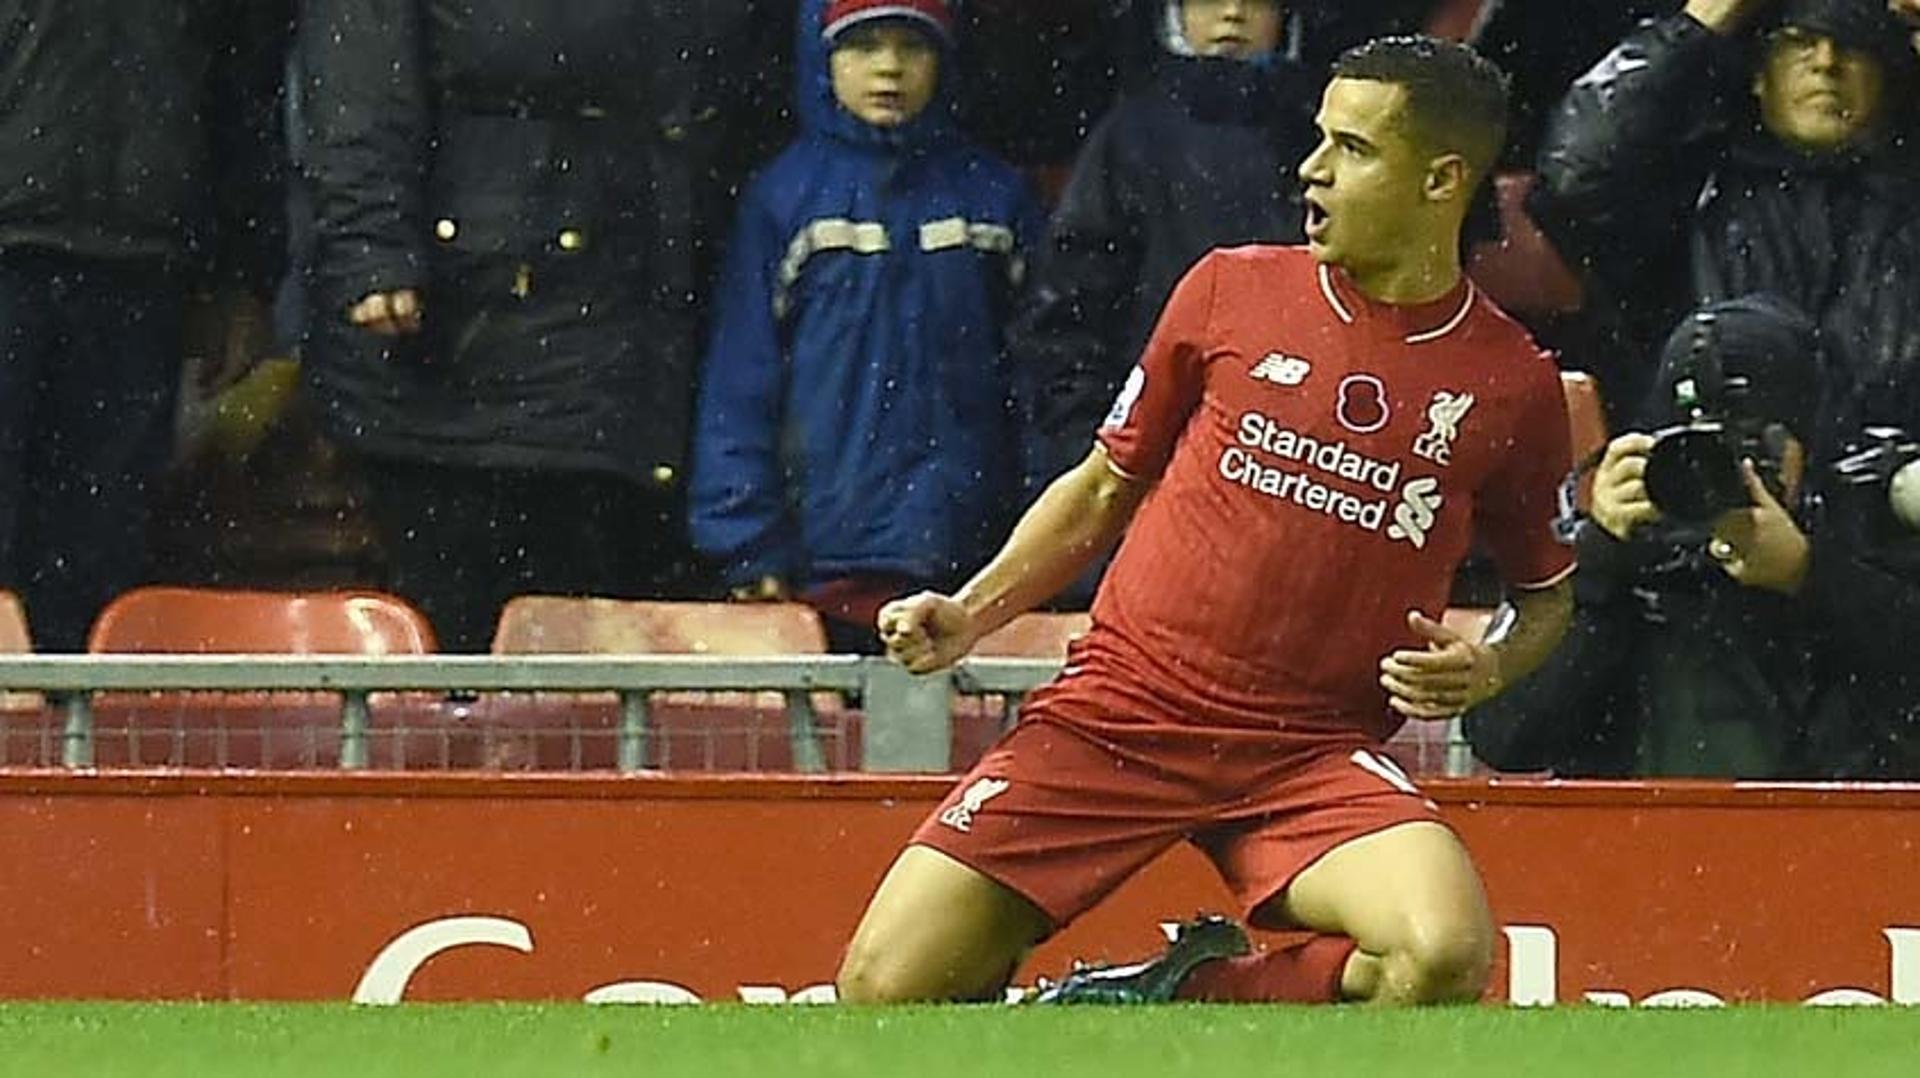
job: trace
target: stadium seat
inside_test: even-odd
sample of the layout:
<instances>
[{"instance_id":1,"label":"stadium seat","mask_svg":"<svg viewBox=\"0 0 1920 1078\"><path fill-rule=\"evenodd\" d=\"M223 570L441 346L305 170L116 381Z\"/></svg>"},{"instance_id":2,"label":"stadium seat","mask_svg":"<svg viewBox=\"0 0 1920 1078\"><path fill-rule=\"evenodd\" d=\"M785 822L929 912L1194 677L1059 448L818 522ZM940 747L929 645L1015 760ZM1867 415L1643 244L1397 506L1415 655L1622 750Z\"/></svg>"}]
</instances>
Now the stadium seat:
<instances>
[{"instance_id":1,"label":"stadium seat","mask_svg":"<svg viewBox=\"0 0 1920 1078\"><path fill-rule=\"evenodd\" d=\"M0 724L4 724L4 738L0 738L0 766L45 764L58 758L61 716L47 711L42 695L34 692L0 691ZM25 612L16 594L0 589L0 653L17 654L30 653L33 649Z\"/></svg>"},{"instance_id":2,"label":"stadium seat","mask_svg":"<svg viewBox=\"0 0 1920 1078\"><path fill-rule=\"evenodd\" d=\"M0 652L14 654L32 652L31 636L24 609L15 592L0 589Z\"/></svg>"},{"instance_id":3,"label":"stadium seat","mask_svg":"<svg viewBox=\"0 0 1920 1078\"><path fill-rule=\"evenodd\" d=\"M372 591L282 592L145 586L122 594L110 603L93 625L87 646L93 653L152 653L421 654L435 652L437 645L428 620L400 597Z\"/></svg>"},{"instance_id":4,"label":"stadium seat","mask_svg":"<svg viewBox=\"0 0 1920 1078\"><path fill-rule=\"evenodd\" d=\"M1084 612L1034 612L1020 616L978 641L970 654L981 657L1064 658L1068 646L1073 639L1085 634L1091 625L1091 616Z\"/></svg>"},{"instance_id":5,"label":"stadium seat","mask_svg":"<svg viewBox=\"0 0 1920 1078\"><path fill-rule=\"evenodd\" d=\"M1577 468L1604 450L1608 437L1604 406L1596 380L1586 372L1567 371L1560 374L1568 417L1572 460ZM1583 510L1590 504L1592 477L1591 472L1582 477L1576 498L1576 505Z\"/></svg>"},{"instance_id":6,"label":"stadium seat","mask_svg":"<svg viewBox=\"0 0 1920 1078\"><path fill-rule=\"evenodd\" d=\"M697 654L755 656L826 653L826 638L815 611L801 604L750 604L644 601L523 595L508 602L498 624L492 649L495 654ZM785 698L779 693L659 693L651 697L648 765L665 769L782 771L797 769ZM596 770L615 766L619 707L614 695L536 694L489 699L482 718L496 736L488 767ZM814 694L815 747L829 768L853 766L847 715L835 696Z\"/></svg>"},{"instance_id":7,"label":"stadium seat","mask_svg":"<svg viewBox=\"0 0 1920 1078\"><path fill-rule=\"evenodd\" d=\"M1573 459L1577 463L1603 449L1608 439L1604 406L1597 381L1588 373L1576 371L1566 371L1560 374L1568 416Z\"/></svg>"},{"instance_id":8,"label":"stadium seat","mask_svg":"<svg viewBox=\"0 0 1920 1078\"><path fill-rule=\"evenodd\" d=\"M1063 659L1070 641L1086 632L1091 624L1090 614L1082 612L1035 612L1022 615L977 642L970 655L974 657L987 657ZM951 753L952 766L957 770L971 767L1014 721L1020 701L1018 697L986 696L960 696L954 702Z\"/></svg>"},{"instance_id":9,"label":"stadium seat","mask_svg":"<svg viewBox=\"0 0 1920 1078\"><path fill-rule=\"evenodd\" d=\"M1437 0L1432 5L1425 23L1426 32L1435 36L1455 40L1466 40L1476 23L1487 0Z\"/></svg>"},{"instance_id":10,"label":"stadium seat","mask_svg":"<svg viewBox=\"0 0 1920 1078\"><path fill-rule=\"evenodd\" d=\"M1472 279L1503 309L1527 321L1573 314L1584 306L1584 289L1577 274L1570 268L1526 211L1525 201L1537 179L1531 172L1513 172L1494 176L1494 192L1499 214L1501 235L1498 240L1477 243L1470 249L1467 268Z\"/></svg>"},{"instance_id":11,"label":"stadium seat","mask_svg":"<svg viewBox=\"0 0 1920 1078\"><path fill-rule=\"evenodd\" d=\"M428 619L399 597L374 591L282 592L146 586L120 595L98 617L89 636L88 651L95 653L424 655L437 649ZM335 693L314 693L102 694L94 699L96 765L290 769L338 766L341 703ZM437 719L442 700L431 694L376 694L371 701L370 750L377 766L396 766L408 756L429 755L425 746L407 744L409 732Z\"/></svg>"},{"instance_id":12,"label":"stadium seat","mask_svg":"<svg viewBox=\"0 0 1920 1078\"><path fill-rule=\"evenodd\" d=\"M498 623L492 647L494 654L693 654L748 655L810 654L825 652L825 636L814 610L800 603L753 604L646 601L523 595L508 602Z\"/></svg>"}]
</instances>

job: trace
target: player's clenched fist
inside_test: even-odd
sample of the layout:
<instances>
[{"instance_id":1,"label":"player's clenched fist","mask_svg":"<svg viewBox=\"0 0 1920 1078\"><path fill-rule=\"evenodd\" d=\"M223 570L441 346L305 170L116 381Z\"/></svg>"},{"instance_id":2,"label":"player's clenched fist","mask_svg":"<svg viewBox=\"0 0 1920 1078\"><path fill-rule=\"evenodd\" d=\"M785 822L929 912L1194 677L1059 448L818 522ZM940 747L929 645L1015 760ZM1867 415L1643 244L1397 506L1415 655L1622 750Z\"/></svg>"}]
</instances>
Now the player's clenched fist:
<instances>
[{"instance_id":1,"label":"player's clenched fist","mask_svg":"<svg viewBox=\"0 0 1920 1078\"><path fill-rule=\"evenodd\" d=\"M878 615L877 628L888 655L916 674L924 674L947 667L967 653L977 638L972 618L961 604L950 597L932 592L921 593L885 604Z\"/></svg>"}]
</instances>

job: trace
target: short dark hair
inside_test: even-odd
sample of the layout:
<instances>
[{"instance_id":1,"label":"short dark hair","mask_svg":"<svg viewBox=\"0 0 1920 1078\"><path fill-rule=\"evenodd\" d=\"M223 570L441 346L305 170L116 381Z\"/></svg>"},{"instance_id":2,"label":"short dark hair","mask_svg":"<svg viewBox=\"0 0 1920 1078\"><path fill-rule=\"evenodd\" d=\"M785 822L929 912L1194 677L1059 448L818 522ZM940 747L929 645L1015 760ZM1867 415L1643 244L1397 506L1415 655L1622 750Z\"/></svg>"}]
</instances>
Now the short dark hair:
<instances>
[{"instance_id":1,"label":"short dark hair","mask_svg":"<svg viewBox=\"0 0 1920 1078\"><path fill-rule=\"evenodd\" d=\"M1390 83L1406 88L1406 114L1417 135L1439 150L1462 153L1478 177L1490 171L1505 143L1508 119L1508 77L1494 64L1464 44L1423 35L1380 37L1345 51L1334 64L1333 77Z\"/></svg>"}]
</instances>

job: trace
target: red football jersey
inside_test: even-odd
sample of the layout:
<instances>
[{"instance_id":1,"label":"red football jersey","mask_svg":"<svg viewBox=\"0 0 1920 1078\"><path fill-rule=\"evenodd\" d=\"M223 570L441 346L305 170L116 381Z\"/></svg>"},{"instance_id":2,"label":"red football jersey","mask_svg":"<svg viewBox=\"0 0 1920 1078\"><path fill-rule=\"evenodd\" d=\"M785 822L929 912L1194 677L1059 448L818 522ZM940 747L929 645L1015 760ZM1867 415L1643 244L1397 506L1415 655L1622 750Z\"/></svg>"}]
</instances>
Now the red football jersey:
<instances>
[{"instance_id":1,"label":"red football jersey","mask_svg":"<svg viewBox=\"0 0 1920 1078\"><path fill-rule=\"evenodd\" d=\"M1427 305L1397 306L1368 301L1340 270L1318 264L1304 248L1248 247L1214 252L1195 266L1178 287L1099 436L1117 469L1158 484L1139 510L1093 604L1094 626L1077 661L1147 688L1174 712L1204 723L1358 726L1385 739L1400 723L1378 683L1378 661L1395 648L1424 646L1405 624L1410 608L1438 618L1476 530L1510 587L1553 585L1572 571L1572 551L1553 535L1558 489L1570 466L1567 419L1556 367L1525 331L1464 280L1450 295Z\"/></svg>"}]
</instances>

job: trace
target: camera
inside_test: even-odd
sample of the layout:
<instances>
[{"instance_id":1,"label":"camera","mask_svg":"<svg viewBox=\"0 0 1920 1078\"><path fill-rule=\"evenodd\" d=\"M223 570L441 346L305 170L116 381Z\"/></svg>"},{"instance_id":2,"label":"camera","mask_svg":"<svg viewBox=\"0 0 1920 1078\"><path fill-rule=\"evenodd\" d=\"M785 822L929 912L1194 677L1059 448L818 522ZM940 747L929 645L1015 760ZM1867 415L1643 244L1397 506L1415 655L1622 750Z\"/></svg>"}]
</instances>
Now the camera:
<instances>
[{"instance_id":1,"label":"camera","mask_svg":"<svg viewBox=\"0 0 1920 1078\"><path fill-rule=\"evenodd\" d=\"M1757 424L1704 417L1654 432L1644 478L1649 499L1668 521L1687 526L1707 527L1726 512L1753 505L1743 473L1742 461L1751 460L1767 488L1779 492L1778 476L1788 434L1780 424Z\"/></svg>"},{"instance_id":2,"label":"camera","mask_svg":"<svg viewBox=\"0 0 1920 1078\"><path fill-rule=\"evenodd\" d=\"M1715 313L1705 310L1692 317L1692 333L1683 375L1673 380L1666 414L1683 417L1681 422L1655 431L1643 479L1650 501L1670 523L1689 528L1707 527L1726 512L1752 505L1741 462L1751 460L1764 483L1777 492L1780 466L1791 434L1784 425L1759 413L1751 380L1745 375L1727 373L1723 367Z\"/></svg>"},{"instance_id":3,"label":"camera","mask_svg":"<svg viewBox=\"0 0 1920 1078\"><path fill-rule=\"evenodd\" d=\"M1905 430L1897 427L1872 426L1865 428L1860 439L1848 444L1846 453L1833 462L1832 469L1841 485L1866 491L1877 501L1883 499L1892 520L1910 531L1920 531L1920 444Z\"/></svg>"}]
</instances>

